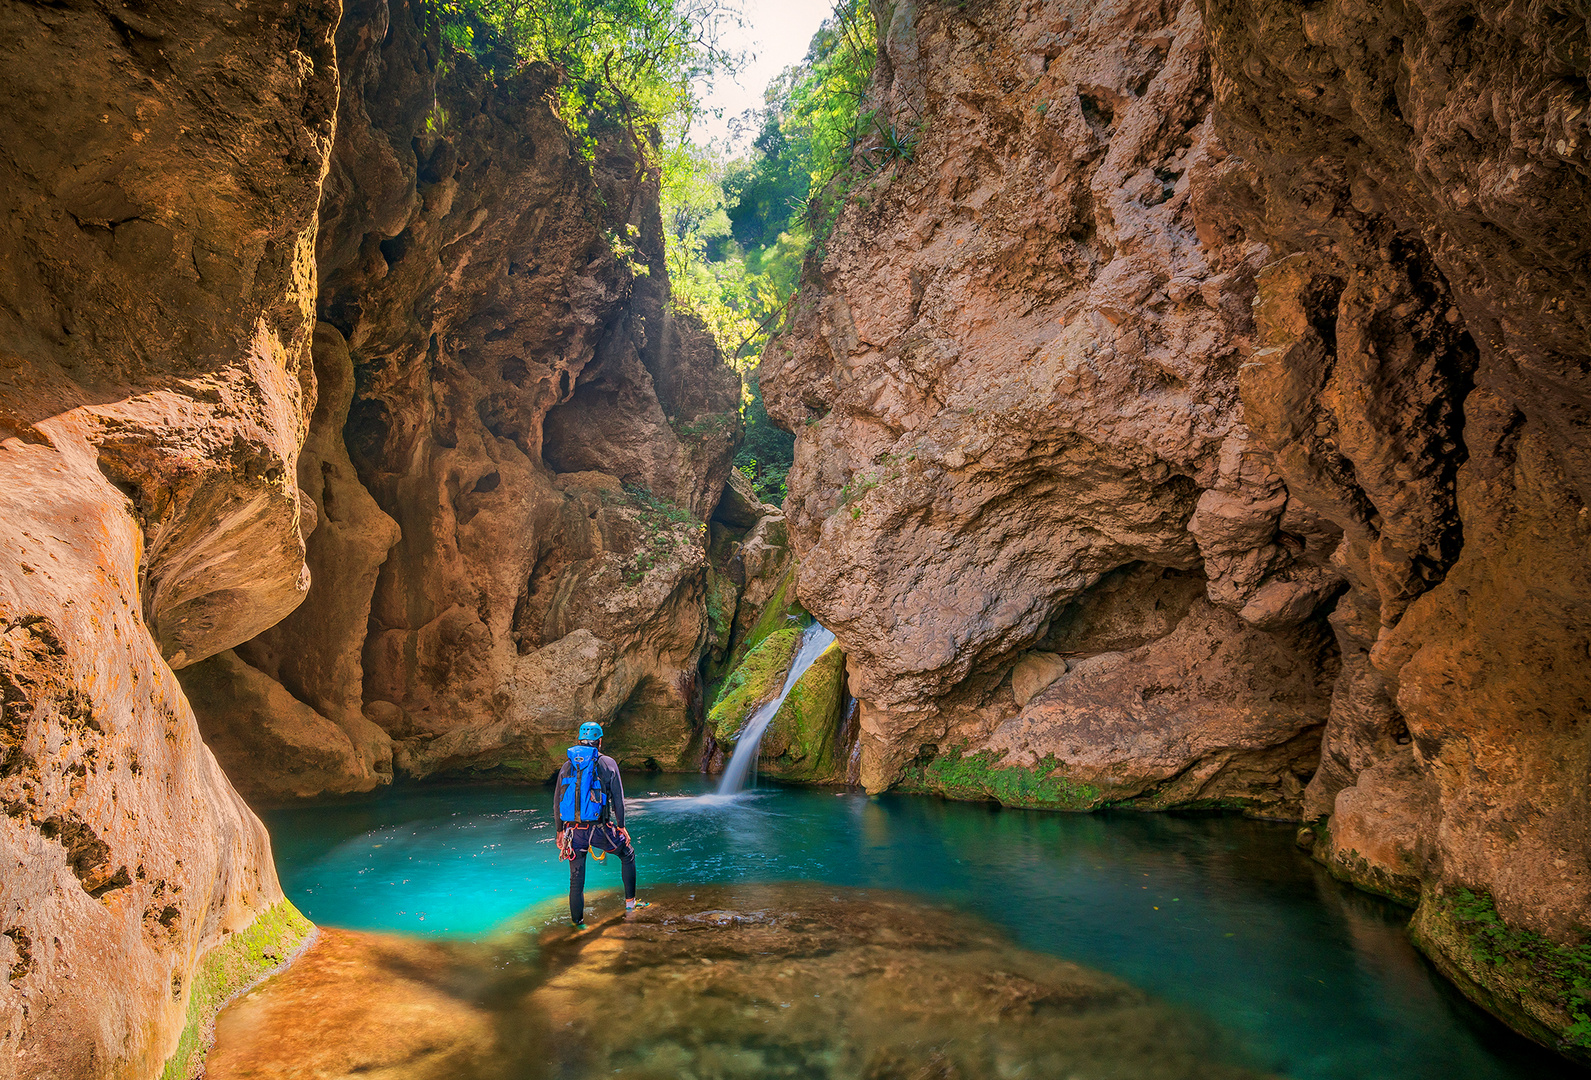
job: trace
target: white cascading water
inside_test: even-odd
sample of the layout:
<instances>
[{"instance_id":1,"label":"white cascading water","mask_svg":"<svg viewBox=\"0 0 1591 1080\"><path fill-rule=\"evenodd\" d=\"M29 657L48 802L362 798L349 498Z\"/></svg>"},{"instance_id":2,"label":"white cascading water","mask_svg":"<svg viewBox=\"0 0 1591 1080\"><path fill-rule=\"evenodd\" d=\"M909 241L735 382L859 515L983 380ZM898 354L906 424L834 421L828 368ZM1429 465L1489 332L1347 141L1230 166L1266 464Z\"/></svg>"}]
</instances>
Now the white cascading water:
<instances>
[{"instance_id":1,"label":"white cascading water","mask_svg":"<svg viewBox=\"0 0 1591 1080\"><path fill-rule=\"evenodd\" d=\"M761 740L765 731L798 680L835 639L834 634L815 622L804 631L801 643L778 696L761 707L754 713L741 732L730 761L722 777L718 790L720 796L736 794L744 789L755 765Z\"/></svg>"}]
</instances>

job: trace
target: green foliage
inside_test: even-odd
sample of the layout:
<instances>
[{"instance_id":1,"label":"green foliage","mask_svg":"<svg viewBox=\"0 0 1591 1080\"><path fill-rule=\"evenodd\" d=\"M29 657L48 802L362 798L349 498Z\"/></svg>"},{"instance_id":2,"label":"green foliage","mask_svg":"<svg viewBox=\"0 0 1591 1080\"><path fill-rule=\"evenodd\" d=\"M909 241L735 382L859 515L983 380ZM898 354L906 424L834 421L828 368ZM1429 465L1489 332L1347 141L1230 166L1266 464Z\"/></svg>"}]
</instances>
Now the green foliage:
<instances>
[{"instance_id":1,"label":"green foliage","mask_svg":"<svg viewBox=\"0 0 1591 1080\"><path fill-rule=\"evenodd\" d=\"M747 634L746 639L736 650L743 655L773 633L788 628L804 629L812 622L811 617L795 599L793 594L794 572L793 566L785 575L774 593L768 600Z\"/></svg>"},{"instance_id":2,"label":"green foliage","mask_svg":"<svg viewBox=\"0 0 1591 1080\"><path fill-rule=\"evenodd\" d=\"M1559 945L1532 931L1509 927L1498 915L1492 897L1484 892L1462 888L1444 895L1441 902L1447 916L1466 936L1472 959L1493 968L1523 968L1531 979L1547 986L1571 1022L1561 1034L1567 1045L1591 1050L1591 944Z\"/></svg>"},{"instance_id":3,"label":"green foliage","mask_svg":"<svg viewBox=\"0 0 1591 1080\"><path fill-rule=\"evenodd\" d=\"M681 141L667 152L663 176L665 233L675 302L702 317L733 365L748 375L768 340L777 332L799 284L803 261L838 209L822 196L849 165L860 135L873 120L861 110L878 50L874 25L865 0L838 0L830 17L814 36L803 63L786 69L767 89L750 155L726 162L719 151ZM753 387L744 398L748 449L737 463L752 477L761 498L782 500L794 442L772 426Z\"/></svg>"},{"instance_id":4,"label":"green foliage","mask_svg":"<svg viewBox=\"0 0 1591 1080\"><path fill-rule=\"evenodd\" d=\"M624 483L623 495L635 510L643 534L639 549L631 555L621 573L624 585L636 585L645 579L647 573L672 557L678 544L696 542L705 535L708 526L693 516L689 510L660 497L641 485ZM610 499L618 494L604 491L604 499Z\"/></svg>"},{"instance_id":5,"label":"green foliage","mask_svg":"<svg viewBox=\"0 0 1591 1080\"><path fill-rule=\"evenodd\" d=\"M1051 775L1061 764L1052 756L1046 756L1032 768L999 765L1007 753L987 750L963 757L963 748L956 748L934 757L930 762L909 768L903 782L905 788L937 792L951 798L968 800L993 799L1007 806L1038 809L1087 810L1099 805L1101 795L1098 787Z\"/></svg>"},{"instance_id":6,"label":"green foliage","mask_svg":"<svg viewBox=\"0 0 1591 1080\"><path fill-rule=\"evenodd\" d=\"M794 435L775 426L765 409L759 385L752 381L749 387L750 395L744 406L745 436L734 463L751 479L758 498L777 505L787 496L787 475L793 460Z\"/></svg>"},{"instance_id":7,"label":"green foliage","mask_svg":"<svg viewBox=\"0 0 1591 1080\"><path fill-rule=\"evenodd\" d=\"M425 10L444 47L444 64L448 53L467 53L494 73L536 60L553 64L563 76L557 91L562 116L589 157L596 145L589 128L594 117L612 118L631 130L685 130L698 108L691 81L712 72L733 69L740 59L722 46L722 29L738 16L738 8L725 0L427 0Z\"/></svg>"},{"instance_id":8,"label":"green foliage","mask_svg":"<svg viewBox=\"0 0 1591 1080\"><path fill-rule=\"evenodd\" d=\"M164 1065L161 1080L184 1080L200 1074L208 1049L209 1029L217 1012L229 999L287 960L313 929L313 925L286 899L258 915L249 927L228 937L205 956L193 980L184 1027L176 1050Z\"/></svg>"},{"instance_id":9,"label":"green foliage","mask_svg":"<svg viewBox=\"0 0 1591 1080\"><path fill-rule=\"evenodd\" d=\"M837 0L830 17L813 37L803 63L786 69L767 89L749 155L728 161L717 148L697 146L681 136L665 150L662 175L665 242L674 303L699 315L748 385L742 401L747 436L735 463L749 475L760 498L775 503L784 499L795 439L771 423L750 373L767 342L779 329L796 292L805 258L827 235L837 217L851 175L867 175L893 159L913 159L916 134L880 124L863 107L877 53L876 29L866 0Z\"/></svg>"}]
</instances>

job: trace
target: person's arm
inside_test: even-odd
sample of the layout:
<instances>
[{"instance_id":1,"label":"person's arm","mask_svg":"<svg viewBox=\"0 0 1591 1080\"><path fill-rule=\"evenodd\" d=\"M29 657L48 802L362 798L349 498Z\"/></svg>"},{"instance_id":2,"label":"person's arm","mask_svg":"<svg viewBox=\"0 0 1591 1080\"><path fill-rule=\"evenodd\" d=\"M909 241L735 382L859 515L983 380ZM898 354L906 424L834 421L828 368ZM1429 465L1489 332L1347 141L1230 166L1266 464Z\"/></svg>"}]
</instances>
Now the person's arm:
<instances>
[{"instance_id":1,"label":"person's arm","mask_svg":"<svg viewBox=\"0 0 1591 1080\"><path fill-rule=\"evenodd\" d=\"M560 816L562 799L564 788L568 781L570 770L568 762L560 767L554 787L553 812L556 830L560 832L564 829L565 825Z\"/></svg>"},{"instance_id":2,"label":"person's arm","mask_svg":"<svg viewBox=\"0 0 1591 1080\"><path fill-rule=\"evenodd\" d=\"M613 822L621 831L624 827L625 811L622 782L616 761L607 757L604 761L605 784L613 813Z\"/></svg>"}]
</instances>

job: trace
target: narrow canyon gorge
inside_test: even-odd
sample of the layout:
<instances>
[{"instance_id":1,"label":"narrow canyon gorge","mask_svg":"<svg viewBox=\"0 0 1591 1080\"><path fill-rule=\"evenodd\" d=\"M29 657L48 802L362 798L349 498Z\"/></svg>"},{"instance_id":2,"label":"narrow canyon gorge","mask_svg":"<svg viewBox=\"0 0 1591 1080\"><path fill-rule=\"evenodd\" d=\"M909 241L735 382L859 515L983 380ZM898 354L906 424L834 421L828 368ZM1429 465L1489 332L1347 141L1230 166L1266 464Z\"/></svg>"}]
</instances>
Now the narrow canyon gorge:
<instances>
[{"instance_id":1,"label":"narrow canyon gorge","mask_svg":"<svg viewBox=\"0 0 1591 1080\"><path fill-rule=\"evenodd\" d=\"M1331 875L1405 906L1416 946L1468 999L1542 1046L1591 1065L1591 12L1578 0L870 0L878 45L859 139L778 329L746 379L707 323L675 300L657 129L621 110L570 114L560 66L452 52L426 0L183 0L179 3L0 0L8 58L0 90L0 809L0 1080L197 1076L218 1005L295 954L314 931L283 894L260 809L399 786L517 782L539 805L579 724L595 720L626 770L720 773L759 708L771 711L755 760L765 777L1057 811L1218 811L1283 822ZM781 508L735 467L753 391L796 444ZM1099 982L1025 958L1045 983ZM565 981L624 996L585 967Z\"/></svg>"}]
</instances>

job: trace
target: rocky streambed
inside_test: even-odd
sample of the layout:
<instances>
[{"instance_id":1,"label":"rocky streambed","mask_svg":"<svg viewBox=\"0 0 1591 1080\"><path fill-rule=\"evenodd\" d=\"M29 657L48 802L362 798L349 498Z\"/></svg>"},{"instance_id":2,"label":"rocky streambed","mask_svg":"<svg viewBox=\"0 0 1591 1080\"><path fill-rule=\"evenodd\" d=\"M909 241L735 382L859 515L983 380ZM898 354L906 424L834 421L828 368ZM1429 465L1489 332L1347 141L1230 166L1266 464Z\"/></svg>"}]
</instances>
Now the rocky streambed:
<instances>
[{"instance_id":1,"label":"rocky streambed","mask_svg":"<svg viewBox=\"0 0 1591 1080\"><path fill-rule=\"evenodd\" d=\"M506 1080L510 1077L858 1078L898 1080L920 1077L1085 1076L1102 1080L1259 1080L1263 1073L1228 1063L1229 1048L1200 1022L1101 972L1018 948L985 923L899 895L818 885L673 887L654 894L652 908L626 916L610 901L583 933L560 927L469 946L328 930L291 971L246 996L221 1015L206 1074L214 1080L287 1080L377 1075L392 1080Z\"/></svg>"}]
</instances>

